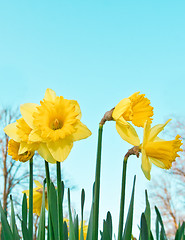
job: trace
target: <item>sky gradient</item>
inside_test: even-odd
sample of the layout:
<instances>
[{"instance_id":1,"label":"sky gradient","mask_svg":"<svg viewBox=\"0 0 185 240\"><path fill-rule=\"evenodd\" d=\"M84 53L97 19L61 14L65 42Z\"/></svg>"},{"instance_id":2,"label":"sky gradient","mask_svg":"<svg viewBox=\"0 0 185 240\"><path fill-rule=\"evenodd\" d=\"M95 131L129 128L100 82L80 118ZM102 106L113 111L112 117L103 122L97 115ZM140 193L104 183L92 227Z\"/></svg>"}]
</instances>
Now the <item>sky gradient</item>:
<instances>
[{"instance_id":1,"label":"sky gradient","mask_svg":"<svg viewBox=\"0 0 185 240\"><path fill-rule=\"evenodd\" d=\"M113 107L122 99L137 91L146 94L154 108L154 117L153 124L162 123L173 116L184 117L185 85L185 1L158 0L154 1L114 1L110 0L92 1L73 0L63 1L35 1L0 1L0 103L2 107L11 106L15 107L27 102L39 103L48 87L56 91L57 95L61 95L68 99L74 99L79 102L82 112L82 122L87 125L92 132L92 136L86 140L76 142L67 160L63 163L64 171L79 188L71 194L73 205L79 213L80 189L85 187L86 195L86 202L85 209L87 217L91 202L92 186L94 180L97 138L98 124L105 112ZM114 232L118 233L117 228L122 167L122 160L124 155L131 146L122 140L116 131L114 121L106 124L104 128L103 139L101 181L100 222L105 217L108 210L112 213L114 225ZM128 163L127 191L126 206L128 205L134 173L137 175L134 227L134 233L138 234L137 224L139 224L141 213L144 209L144 189L149 187L149 183L145 178L140 167L140 159L131 156ZM160 170L153 166L152 177ZM140 137L143 131L139 128Z\"/></svg>"}]
</instances>

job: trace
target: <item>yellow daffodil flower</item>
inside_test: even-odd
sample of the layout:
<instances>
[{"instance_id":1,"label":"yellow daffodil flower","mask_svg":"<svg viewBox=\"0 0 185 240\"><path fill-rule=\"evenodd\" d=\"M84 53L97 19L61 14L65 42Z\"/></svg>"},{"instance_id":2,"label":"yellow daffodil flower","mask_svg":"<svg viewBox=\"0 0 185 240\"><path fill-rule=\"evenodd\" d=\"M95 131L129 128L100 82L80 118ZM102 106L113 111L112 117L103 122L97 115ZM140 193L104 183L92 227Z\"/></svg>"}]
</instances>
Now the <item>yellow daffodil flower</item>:
<instances>
[{"instance_id":1,"label":"yellow daffodil flower","mask_svg":"<svg viewBox=\"0 0 185 240\"><path fill-rule=\"evenodd\" d=\"M137 92L127 98L122 99L116 106L113 111L112 116L113 120L117 121L116 122L116 127L117 131L123 140L124 140L131 144L136 146L140 144L140 141L138 136L134 128L128 121L131 121L135 126L139 127L143 127L146 120L150 122L152 122L153 111L153 107L150 106L150 100L145 97L145 94L141 94Z\"/></svg>"},{"instance_id":2,"label":"yellow daffodil flower","mask_svg":"<svg viewBox=\"0 0 185 240\"><path fill-rule=\"evenodd\" d=\"M34 153L34 152L38 147L38 143L30 142L28 138L31 131L31 129L26 123L22 117L15 122L8 125L4 128L5 133L12 139L9 141L8 154L12 156L13 159L18 160L19 160L18 154L20 156L25 156L25 160L27 154L30 155L30 153ZM32 156L34 155L32 154L31 154Z\"/></svg>"},{"instance_id":3,"label":"yellow daffodil flower","mask_svg":"<svg viewBox=\"0 0 185 240\"><path fill-rule=\"evenodd\" d=\"M175 158L180 156L176 153L183 150L179 147L183 144L182 143L178 134L175 139L170 141L166 141L162 139L161 139L157 136L164 128L170 120L169 120L164 124L159 124L151 128L151 126L150 122L146 121L144 126L144 130L143 143L139 146L140 150L142 153L142 169L146 178L149 180L151 179L150 173L152 165L152 163L161 168L166 169L170 169L172 165L172 162L175 161Z\"/></svg>"},{"instance_id":4,"label":"yellow daffodil flower","mask_svg":"<svg viewBox=\"0 0 185 240\"><path fill-rule=\"evenodd\" d=\"M25 162L29 160L33 157L34 153L33 151L27 151L21 154L19 154L20 145L21 144L17 142L12 139L10 139L8 143L8 153L12 158L13 159L17 161L19 160L21 162Z\"/></svg>"},{"instance_id":5,"label":"yellow daffodil flower","mask_svg":"<svg viewBox=\"0 0 185 240\"><path fill-rule=\"evenodd\" d=\"M47 89L43 101L40 101L41 105L29 103L21 105L21 113L25 121L31 129L28 140L31 142L39 143L38 152L45 160L51 163L55 163L57 161L61 162L65 160L69 154L72 148L74 142L88 137L91 135L91 131L80 121L81 116L81 112L79 104L74 100L69 100L65 99L61 96L56 96L56 93L52 89Z\"/></svg>"},{"instance_id":6,"label":"yellow daffodil flower","mask_svg":"<svg viewBox=\"0 0 185 240\"><path fill-rule=\"evenodd\" d=\"M33 188L33 213L37 214L39 217L41 212L42 201L43 185L38 181L34 180L34 184L35 183L37 187L35 188ZM29 190L26 190L22 192L25 193L26 193L27 197L27 206L29 209ZM48 211L48 202L46 189L45 191L45 207Z\"/></svg>"}]
</instances>

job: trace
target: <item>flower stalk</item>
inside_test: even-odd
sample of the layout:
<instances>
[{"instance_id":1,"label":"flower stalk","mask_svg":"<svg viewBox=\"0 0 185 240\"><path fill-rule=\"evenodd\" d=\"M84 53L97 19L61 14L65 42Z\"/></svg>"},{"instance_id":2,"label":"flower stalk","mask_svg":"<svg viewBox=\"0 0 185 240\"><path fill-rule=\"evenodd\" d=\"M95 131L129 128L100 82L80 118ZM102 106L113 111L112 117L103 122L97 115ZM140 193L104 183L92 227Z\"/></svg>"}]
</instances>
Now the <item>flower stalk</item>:
<instances>
[{"instance_id":1,"label":"flower stalk","mask_svg":"<svg viewBox=\"0 0 185 240\"><path fill-rule=\"evenodd\" d=\"M125 198L125 194L126 178L127 162L128 159L130 155L137 155L135 156L139 157L139 147L135 146L129 150L128 151L125 155L124 157L123 164L122 181L121 192L120 209L119 221L118 234L118 240L121 240L122 238L123 228L124 218L124 214Z\"/></svg>"},{"instance_id":2,"label":"flower stalk","mask_svg":"<svg viewBox=\"0 0 185 240\"><path fill-rule=\"evenodd\" d=\"M61 173L61 167L60 162L57 162L56 167L57 165L57 197L58 213L58 222L59 240L63 240L63 212L62 201L63 195L62 190Z\"/></svg>"},{"instance_id":3,"label":"flower stalk","mask_svg":"<svg viewBox=\"0 0 185 240\"><path fill-rule=\"evenodd\" d=\"M29 161L29 172L30 170L29 179L29 212L28 227L29 232L30 236L30 239L33 239L33 156Z\"/></svg>"},{"instance_id":4,"label":"flower stalk","mask_svg":"<svg viewBox=\"0 0 185 240\"><path fill-rule=\"evenodd\" d=\"M100 179L101 161L101 157L102 141L103 125L100 124L99 127L98 136L98 140L97 157L96 165L95 182L95 191L94 206L93 223L93 240L97 240L98 238L98 232L99 214L99 203L100 185Z\"/></svg>"}]
</instances>

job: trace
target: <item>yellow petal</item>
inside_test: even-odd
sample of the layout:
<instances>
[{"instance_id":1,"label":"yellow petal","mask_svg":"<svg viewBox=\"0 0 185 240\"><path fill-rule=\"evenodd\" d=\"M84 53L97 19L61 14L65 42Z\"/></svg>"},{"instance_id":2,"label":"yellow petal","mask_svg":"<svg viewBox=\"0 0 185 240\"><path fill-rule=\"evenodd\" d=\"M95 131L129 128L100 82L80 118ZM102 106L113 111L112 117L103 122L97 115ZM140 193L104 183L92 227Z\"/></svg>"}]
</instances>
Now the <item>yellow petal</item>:
<instances>
[{"instance_id":1,"label":"yellow petal","mask_svg":"<svg viewBox=\"0 0 185 240\"><path fill-rule=\"evenodd\" d=\"M148 141L150 134L151 129L151 125L149 121L146 120L144 125L143 138L143 142L142 144L143 148Z\"/></svg>"},{"instance_id":2,"label":"yellow petal","mask_svg":"<svg viewBox=\"0 0 185 240\"><path fill-rule=\"evenodd\" d=\"M118 103L113 111L112 116L114 120L117 120L123 113L127 111L127 110L130 106L131 100L127 98L122 99L119 103Z\"/></svg>"},{"instance_id":3,"label":"yellow petal","mask_svg":"<svg viewBox=\"0 0 185 240\"><path fill-rule=\"evenodd\" d=\"M126 126L119 124L119 122L116 122L116 127L117 131L121 137L122 139L135 146L139 146L140 145L140 141L136 131L135 130L132 125L128 123L130 125Z\"/></svg>"},{"instance_id":4,"label":"yellow petal","mask_svg":"<svg viewBox=\"0 0 185 240\"><path fill-rule=\"evenodd\" d=\"M150 173L152 165L144 150L142 150L142 163L141 167L144 174L147 179L150 180L151 178Z\"/></svg>"},{"instance_id":5,"label":"yellow petal","mask_svg":"<svg viewBox=\"0 0 185 240\"><path fill-rule=\"evenodd\" d=\"M45 143L40 143L38 150L37 150L40 156L48 162L51 163L56 163L56 161L51 154L47 147Z\"/></svg>"},{"instance_id":6,"label":"yellow petal","mask_svg":"<svg viewBox=\"0 0 185 240\"><path fill-rule=\"evenodd\" d=\"M34 142L41 142L43 140L40 135L40 132L38 130L34 129L30 132L29 137L29 141Z\"/></svg>"},{"instance_id":7,"label":"yellow petal","mask_svg":"<svg viewBox=\"0 0 185 240\"><path fill-rule=\"evenodd\" d=\"M43 188L43 186L39 181L35 180L34 181L35 185L40 188Z\"/></svg>"},{"instance_id":8,"label":"yellow petal","mask_svg":"<svg viewBox=\"0 0 185 240\"><path fill-rule=\"evenodd\" d=\"M19 155L22 154L23 154L27 151L29 151L28 146L29 145L25 142L20 142L20 145L18 153Z\"/></svg>"},{"instance_id":9,"label":"yellow petal","mask_svg":"<svg viewBox=\"0 0 185 240\"><path fill-rule=\"evenodd\" d=\"M150 161L158 167L164 169L166 169L166 167L164 163L158 159L157 158L149 157Z\"/></svg>"},{"instance_id":10,"label":"yellow petal","mask_svg":"<svg viewBox=\"0 0 185 240\"><path fill-rule=\"evenodd\" d=\"M45 94L44 99L48 101L53 102L55 100L56 96L55 90L54 92L52 89L47 88Z\"/></svg>"},{"instance_id":11,"label":"yellow petal","mask_svg":"<svg viewBox=\"0 0 185 240\"><path fill-rule=\"evenodd\" d=\"M120 117L115 121L118 123L120 124L118 125L127 126L129 127L129 124L122 116Z\"/></svg>"},{"instance_id":12,"label":"yellow petal","mask_svg":"<svg viewBox=\"0 0 185 240\"><path fill-rule=\"evenodd\" d=\"M17 142L20 142L21 140L17 133L17 126L16 128L17 122L13 122L15 123L12 123L8 125L4 128L4 132L12 139Z\"/></svg>"},{"instance_id":13,"label":"yellow petal","mask_svg":"<svg viewBox=\"0 0 185 240\"><path fill-rule=\"evenodd\" d=\"M25 193L28 197L29 193L29 190L25 190L21 192L24 194Z\"/></svg>"},{"instance_id":14,"label":"yellow petal","mask_svg":"<svg viewBox=\"0 0 185 240\"><path fill-rule=\"evenodd\" d=\"M59 140L55 142L49 142L48 141L47 146L50 152L54 158L55 159L60 162L63 162L68 156L72 148L73 144L73 142L69 140L65 139L63 140Z\"/></svg>"},{"instance_id":15,"label":"yellow petal","mask_svg":"<svg viewBox=\"0 0 185 240\"><path fill-rule=\"evenodd\" d=\"M150 135L148 141L154 141L155 137L157 137L157 136L164 128L168 123L168 122L172 120L170 118L167 122L166 120L166 123L162 124L155 125L155 126L151 128Z\"/></svg>"},{"instance_id":16,"label":"yellow petal","mask_svg":"<svg viewBox=\"0 0 185 240\"><path fill-rule=\"evenodd\" d=\"M78 115L76 118L80 120L82 115L81 112L80 106L76 100L70 100L71 104L73 104L75 107L75 111Z\"/></svg>"},{"instance_id":17,"label":"yellow petal","mask_svg":"<svg viewBox=\"0 0 185 240\"><path fill-rule=\"evenodd\" d=\"M40 105L33 103L24 103L26 104L22 104L20 107L20 110L24 120L25 120L25 121L29 126L29 127L33 129L34 125L33 124L33 114L36 110L36 108Z\"/></svg>"},{"instance_id":18,"label":"yellow petal","mask_svg":"<svg viewBox=\"0 0 185 240\"><path fill-rule=\"evenodd\" d=\"M33 213L35 213L39 216L40 216L42 201L42 193L35 191L33 193Z\"/></svg>"},{"instance_id":19,"label":"yellow petal","mask_svg":"<svg viewBox=\"0 0 185 240\"><path fill-rule=\"evenodd\" d=\"M88 137L92 134L90 130L86 127L87 126L83 124L83 123L79 121L75 124L76 132L72 134L73 141L76 141L87 138Z\"/></svg>"}]
</instances>

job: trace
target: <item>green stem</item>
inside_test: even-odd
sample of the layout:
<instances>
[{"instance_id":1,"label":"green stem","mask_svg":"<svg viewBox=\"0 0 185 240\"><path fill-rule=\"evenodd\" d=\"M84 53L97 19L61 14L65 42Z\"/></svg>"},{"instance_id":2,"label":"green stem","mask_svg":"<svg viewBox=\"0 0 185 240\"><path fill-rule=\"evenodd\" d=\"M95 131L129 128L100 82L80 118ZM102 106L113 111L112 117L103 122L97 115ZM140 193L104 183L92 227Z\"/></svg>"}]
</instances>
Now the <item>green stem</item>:
<instances>
[{"instance_id":1,"label":"green stem","mask_svg":"<svg viewBox=\"0 0 185 240\"><path fill-rule=\"evenodd\" d=\"M29 232L30 236L30 239L33 239L33 156L29 161L29 168L30 172L29 177L29 212L28 227Z\"/></svg>"},{"instance_id":2,"label":"green stem","mask_svg":"<svg viewBox=\"0 0 185 240\"><path fill-rule=\"evenodd\" d=\"M58 213L58 226L59 236L59 240L63 240L63 215L62 198L62 194L61 177L61 169L60 162L57 162L57 190L57 197Z\"/></svg>"},{"instance_id":3,"label":"green stem","mask_svg":"<svg viewBox=\"0 0 185 240\"><path fill-rule=\"evenodd\" d=\"M125 157L123 162L123 166L122 181L121 194L120 209L119 223L118 234L118 240L121 240L122 238L123 228L124 212L125 197L125 193L126 177L127 161L128 157Z\"/></svg>"},{"instance_id":4,"label":"green stem","mask_svg":"<svg viewBox=\"0 0 185 240\"><path fill-rule=\"evenodd\" d=\"M102 141L103 125L99 125L98 140L97 157L96 166L95 183L95 193L94 204L93 221L93 240L98 240L98 231L99 213L99 202L100 184L100 179L101 161L101 155Z\"/></svg>"},{"instance_id":5,"label":"green stem","mask_svg":"<svg viewBox=\"0 0 185 240\"><path fill-rule=\"evenodd\" d=\"M45 161L45 166L46 176L47 190L47 196L49 196L49 192L50 182L50 176L49 169L49 165L47 161Z\"/></svg>"},{"instance_id":6,"label":"green stem","mask_svg":"<svg viewBox=\"0 0 185 240\"><path fill-rule=\"evenodd\" d=\"M50 211L49 202L49 194L50 184L50 180L49 165L48 163L45 159L45 166L46 176L47 190L48 206L48 239L52 240L53 238L54 240L54 236L53 229L51 219Z\"/></svg>"}]
</instances>

